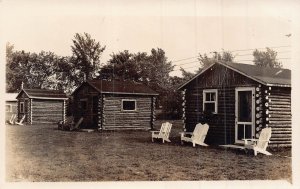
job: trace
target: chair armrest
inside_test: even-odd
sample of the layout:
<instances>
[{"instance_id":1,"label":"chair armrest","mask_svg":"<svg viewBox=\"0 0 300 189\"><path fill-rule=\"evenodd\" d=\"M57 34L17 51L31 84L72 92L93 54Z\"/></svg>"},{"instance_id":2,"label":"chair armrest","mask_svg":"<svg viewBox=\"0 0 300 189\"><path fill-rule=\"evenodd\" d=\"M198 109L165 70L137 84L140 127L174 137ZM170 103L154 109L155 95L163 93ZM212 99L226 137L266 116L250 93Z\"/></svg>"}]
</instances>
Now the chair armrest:
<instances>
[{"instance_id":1,"label":"chair armrest","mask_svg":"<svg viewBox=\"0 0 300 189\"><path fill-rule=\"evenodd\" d=\"M243 139L241 140L248 141L258 141L258 139L253 139L249 138L251 139Z\"/></svg>"},{"instance_id":2,"label":"chair armrest","mask_svg":"<svg viewBox=\"0 0 300 189\"><path fill-rule=\"evenodd\" d=\"M244 145L249 145L248 141L249 142L252 141L250 142L254 142L254 144L256 144L258 140L259 139L254 139L248 138L250 139L241 139L244 141Z\"/></svg>"},{"instance_id":3,"label":"chair armrest","mask_svg":"<svg viewBox=\"0 0 300 189\"><path fill-rule=\"evenodd\" d=\"M161 131L150 131L152 134L159 133Z\"/></svg>"},{"instance_id":4,"label":"chair armrest","mask_svg":"<svg viewBox=\"0 0 300 189\"><path fill-rule=\"evenodd\" d=\"M180 133L181 137L183 137L188 134L188 135L192 135L194 133L192 132L180 132L179 135Z\"/></svg>"}]
</instances>

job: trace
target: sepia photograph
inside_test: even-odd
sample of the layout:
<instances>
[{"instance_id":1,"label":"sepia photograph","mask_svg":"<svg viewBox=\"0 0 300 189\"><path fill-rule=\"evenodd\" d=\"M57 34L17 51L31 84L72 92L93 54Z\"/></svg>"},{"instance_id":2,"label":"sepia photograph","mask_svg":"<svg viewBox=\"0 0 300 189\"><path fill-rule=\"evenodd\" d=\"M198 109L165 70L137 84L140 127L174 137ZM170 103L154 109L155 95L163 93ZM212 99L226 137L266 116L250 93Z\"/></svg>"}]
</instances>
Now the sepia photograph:
<instances>
[{"instance_id":1,"label":"sepia photograph","mask_svg":"<svg viewBox=\"0 0 300 189\"><path fill-rule=\"evenodd\" d=\"M75 188L90 187L166 188L257 188L299 188L298 161L299 128L297 100L297 76L299 68L300 1L294 0L259 1L237 0L152 0L90 0L50 0L0 0L1 76L2 97L1 154L1 181L3 188L13 188L39 186L55 188L69 185Z\"/></svg>"}]
</instances>

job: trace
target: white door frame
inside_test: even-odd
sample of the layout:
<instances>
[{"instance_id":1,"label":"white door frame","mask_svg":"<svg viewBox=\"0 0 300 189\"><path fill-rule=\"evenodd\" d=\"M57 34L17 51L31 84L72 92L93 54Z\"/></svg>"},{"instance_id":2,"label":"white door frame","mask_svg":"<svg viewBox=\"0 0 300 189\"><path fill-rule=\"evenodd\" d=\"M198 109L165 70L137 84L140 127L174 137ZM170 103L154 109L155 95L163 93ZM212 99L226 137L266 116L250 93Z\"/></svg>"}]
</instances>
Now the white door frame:
<instances>
[{"instance_id":1,"label":"white door frame","mask_svg":"<svg viewBox=\"0 0 300 189\"><path fill-rule=\"evenodd\" d=\"M238 124L251 124L252 126L252 137L256 136L255 135L255 87L236 87L235 92L235 143L244 143L244 141L242 140L238 140ZM251 91L252 93L252 121L250 122L238 122L238 92L241 91Z\"/></svg>"}]
</instances>

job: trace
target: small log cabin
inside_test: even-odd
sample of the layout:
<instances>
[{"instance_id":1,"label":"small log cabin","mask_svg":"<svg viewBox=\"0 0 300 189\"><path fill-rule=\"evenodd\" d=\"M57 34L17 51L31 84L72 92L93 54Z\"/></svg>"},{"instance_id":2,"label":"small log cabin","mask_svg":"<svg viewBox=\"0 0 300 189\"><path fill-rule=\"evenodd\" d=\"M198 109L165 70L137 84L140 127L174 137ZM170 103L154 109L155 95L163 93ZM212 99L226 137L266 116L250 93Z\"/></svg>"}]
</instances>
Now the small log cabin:
<instances>
[{"instance_id":1,"label":"small log cabin","mask_svg":"<svg viewBox=\"0 0 300 189\"><path fill-rule=\"evenodd\" d=\"M6 93L5 96L5 121L8 122L13 114L17 115L17 101L16 96L17 98L18 93Z\"/></svg>"},{"instance_id":2,"label":"small log cabin","mask_svg":"<svg viewBox=\"0 0 300 189\"><path fill-rule=\"evenodd\" d=\"M65 121L66 107L66 102L68 99L65 93L61 91L54 90L36 89L22 89L19 93L17 97L16 97L18 101L17 105L18 113L18 122L25 115L24 124L52 124L62 120Z\"/></svg>"},{"instance_id":3,"label":"small log cabin","mask_svg":"<svg viewBox=\"0 0 300 189\"><path fill-rule=\"evenodd\" d=\"M81 117L85 118L79 128L101 129L105 130L112 129L152 129L155 118L155 104L157 93L148 87L140 83L129 81L120 81L114 80L110 81L104 80L89 80L80 85L73 93L73 114L76 122Z\"/></svg>"},{"instance_id":4,"label":"small log cabin","mask_svg":"<svg viewBox=\"0 0 300 189\"><path fill-rule=\"evenodd\" d=\"M267 127L272 127L272 134L270 146L280 146L291 147L291 141L292 132L291 121L291 71L287 69L271 68L264 68L253 65L233 63L216 62L205 68L198 74L190 80L179 87L183 95L183 120L184 124L183 129L192 132L197 122L208 123L210 126L206 140L210 144L236 144L243 143L242 138L258 138L262 128Z\"/></svg>"}]
</instances>

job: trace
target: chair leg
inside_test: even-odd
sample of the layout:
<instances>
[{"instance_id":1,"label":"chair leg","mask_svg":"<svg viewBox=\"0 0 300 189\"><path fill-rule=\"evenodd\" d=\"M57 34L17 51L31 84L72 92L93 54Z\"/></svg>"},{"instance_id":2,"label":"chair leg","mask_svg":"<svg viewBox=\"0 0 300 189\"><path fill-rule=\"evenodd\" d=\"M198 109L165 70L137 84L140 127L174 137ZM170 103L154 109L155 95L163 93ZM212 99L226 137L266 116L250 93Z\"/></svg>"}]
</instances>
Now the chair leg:
<instances>
[{"instance_id":1,"label":"chair leg","mask_svg":"<svg viewBox=\"0 0 300 189\"><path fill-rule=\"evenodd\" d=\"M195 143L193 141L193 147L195 147Z\"/></svg>"},{"instance_id":2,"label":"chair leg","mask_svg":"<svg viewBox=\"0 0 300 189\"><path fill-rule=\"evenodd\" d=\"M181 139L181 145L185 144L184 143Z\"/></svg>"},{"instance_id":3,"label":"chair leg","mask_svg":"<svg viewBox=\"0 0 300 189\"><path fill-rule=\"evenodd\" d=\"M153 137L152 138L152 142L154 142Z\"/></svg>"},{"instance_id":4,"label":"chair leg","mask_svg":"<svg viewBox=\"0 0 300 189\"><path fill-rule=\"evenodd\" d=\"M164 144L164 140L163 138L163 142Z\"/></svg>"},{"instance_id":5,"label":"chair leg","mask_svg":"<svg viewBox=\"0 0 300 189\"><path fill-rule=\"evenodd\" d=\"M258 151L254 150L254 155L257 156L257 152Z\"/></svg>"}]
</instances>

